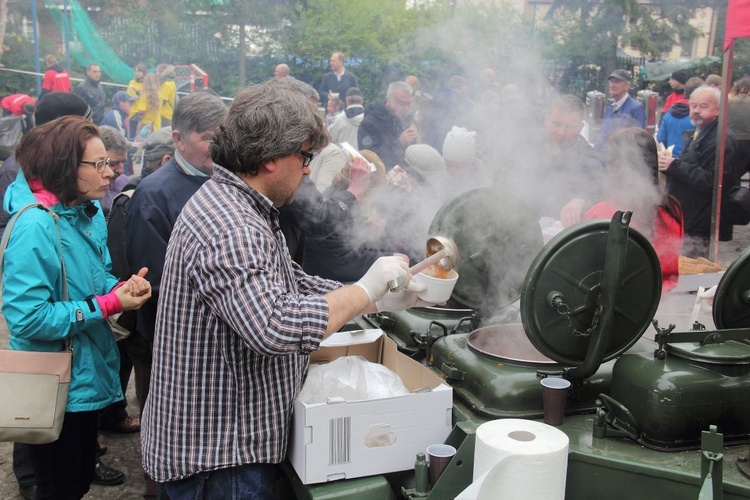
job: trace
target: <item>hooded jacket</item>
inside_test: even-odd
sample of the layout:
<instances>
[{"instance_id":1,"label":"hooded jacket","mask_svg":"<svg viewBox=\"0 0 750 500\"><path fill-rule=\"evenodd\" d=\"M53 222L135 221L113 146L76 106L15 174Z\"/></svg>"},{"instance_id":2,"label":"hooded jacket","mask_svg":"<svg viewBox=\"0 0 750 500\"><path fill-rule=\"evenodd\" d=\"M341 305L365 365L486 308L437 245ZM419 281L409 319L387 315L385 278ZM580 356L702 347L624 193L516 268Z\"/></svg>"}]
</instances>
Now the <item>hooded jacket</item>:
<instances>
[{"instance_id":1,"label":"hooded jacket","mask_svg":"<svg viewBox=\"0 0 750 500\"><path fill-rule=\"evenodd\" d=\"M334 120L329 130L332 142L339 144L346 142L359 151L357 136L359 127L364 117L364 107L360 105L353 105L346 108L345 112L338 115Z\"/></svg>"},{"instance_id":2,"label":"hooded jacket","mask_svg":"<svg viewBox=\"0 0 750 500\"><path fill-rule=\"evenodd\" d=\"M71 89L70 76L58 63L49 67L46 72L45 72L41 91L38 97L40 98L48 93L55 92L70 92Z\"/></svg>"},{"instance_id":3,"label":"hooded jacket","mask_svg":"<svg viewBox=\"0 0 750 500\"><path fill-rule=\"evenodd\" d=\"M695 126L691 122L689 114L689 100L686 99L673 104L667 113L663 115L662 121L659 127L657 137L657 141L663 143L666 147L673 146L672 156L679 157L684 149L684 143L683 134L687 131L694 130Z\"/></svg>"},{"instance_id":4,"label":"hooded jacket","mask_svg":"<svg viewBox=\"0 0 750 500\"><path fill-rule=\"evenodd\" d=\"M118 282L109 272L111 263L106 244L106 224L98 202L69 207L59 202L48 207L58 215L59 239L54 218L44 210L30 209L18 218L10 236L4 258L3 301L2 310L10 331L9 349L50 352L62 350L64 338L71 338L73 351L72 368L66 412L98 411L123 398L119 377L119 353L111 330L94 296L107 294ZM29 203L38 203L23 174L19 172L16 181L9 186L4 199L4 209L13 215ZM62 301L60 253L61 244L66 271L69 301Z\"/></svg>"},{"instance_id":5,"label":"hooded jacket","mask_svg":"<svg viewBox=\"0 0 750 500\"><path fill-rule=\"evenodd\" d=\"M363 119L358 130L358 148L371 150L377 154L383 162L387 170L391 169L402 161L404 157L405 149L399 141L399 137L403 131L403 126L399 118L390 112L383 103L374 103L366 106Z\"/></svg>"}]
</instances>

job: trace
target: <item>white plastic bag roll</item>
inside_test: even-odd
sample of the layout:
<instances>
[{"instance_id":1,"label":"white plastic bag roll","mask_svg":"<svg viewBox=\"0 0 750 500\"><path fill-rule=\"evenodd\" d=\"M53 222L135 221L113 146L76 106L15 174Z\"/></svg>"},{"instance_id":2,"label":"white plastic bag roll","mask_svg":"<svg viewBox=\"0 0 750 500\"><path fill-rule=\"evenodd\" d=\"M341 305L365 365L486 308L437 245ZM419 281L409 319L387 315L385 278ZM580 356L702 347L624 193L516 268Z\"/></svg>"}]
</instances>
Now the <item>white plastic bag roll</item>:
<instances>
[{"instance_id":1,"label":"white plastic bag roll","mask_svg":"<svg viewBox=\"0 0 750 500\"><path fill-rule=\"evenodd\" d=\"M517 500L564 500L565 488L569 438L558 429L540 422L516 419L500 419L483 424L476 430L473 483L456 498L466 500L512 499Z\"/></svg>"}]
</instances>

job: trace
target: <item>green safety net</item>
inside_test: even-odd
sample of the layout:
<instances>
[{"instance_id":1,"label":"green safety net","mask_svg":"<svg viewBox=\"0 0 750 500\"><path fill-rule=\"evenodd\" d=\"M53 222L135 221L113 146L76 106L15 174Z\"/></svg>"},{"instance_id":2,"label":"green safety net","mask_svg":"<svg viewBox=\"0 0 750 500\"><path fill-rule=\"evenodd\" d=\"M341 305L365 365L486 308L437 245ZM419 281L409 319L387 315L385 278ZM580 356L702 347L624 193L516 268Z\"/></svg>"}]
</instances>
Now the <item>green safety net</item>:
<instances>
[{"instance_id":1,"label":"green safety net","mask_svg":"<svg viewBox=\"0 0 750 500\"><path fill-rule=\"evenodd\" d=\"M99 33L86 12L76 0L68 0L68 25L70 53L78 64L85 67L93 63L99 65L107 80L126 85L133 77L133 71L132 67L120 59L117 54L113 51ZM53 0L44 0L60 33L65 33L65 22L61 5Z\"/></svg>"}]
</instances>

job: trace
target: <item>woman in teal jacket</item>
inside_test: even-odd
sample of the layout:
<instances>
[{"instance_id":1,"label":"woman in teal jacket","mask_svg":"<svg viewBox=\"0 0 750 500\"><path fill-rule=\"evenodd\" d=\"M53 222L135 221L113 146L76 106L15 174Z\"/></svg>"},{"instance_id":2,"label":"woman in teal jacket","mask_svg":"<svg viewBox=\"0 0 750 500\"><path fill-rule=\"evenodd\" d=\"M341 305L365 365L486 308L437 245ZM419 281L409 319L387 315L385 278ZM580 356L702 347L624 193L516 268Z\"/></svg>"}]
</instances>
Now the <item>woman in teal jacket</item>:
<instances>
[{"instance_id":1,"label":"woman in teal jacket","mask_svg":"<svg viewBox=\"0 0 750 500\"><path fill-rule=\"evenodd\" d=\"M30 209L21 214L12 230L4 257L3 310L10 332L10 349L32 351L59 351L68 337L72 342L73 354L71 379L64 423L59 439L53 443L28 446L37 486L37 498L81 498L88 490L94 474L97 428L97 412L123 397L118 377L119 361L118 351L106 318L123 310L136 309L151 296L151 287L145 279L146 268L120 285L109 272L111 263L106 244L106 225L98 201L107 190L113 174L97 129L92 123L80 117L67 116L33 129L22 140L15 154L21 167L16 181L8 188L4 199L5 209L12 215L27 205L41 202L58 216L59 238L55 220L45 209ZM69 299L62 301L60 251L61 247L66 270Z\"/></svg>"}]
</instances>

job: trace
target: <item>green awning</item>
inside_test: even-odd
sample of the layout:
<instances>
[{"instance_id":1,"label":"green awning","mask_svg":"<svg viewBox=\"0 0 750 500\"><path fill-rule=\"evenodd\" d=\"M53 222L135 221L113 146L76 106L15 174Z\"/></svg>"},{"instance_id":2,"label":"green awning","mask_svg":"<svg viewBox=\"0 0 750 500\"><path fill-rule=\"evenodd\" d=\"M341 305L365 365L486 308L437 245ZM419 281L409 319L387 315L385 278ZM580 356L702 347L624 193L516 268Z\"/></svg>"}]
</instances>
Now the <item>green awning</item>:
<instances>
[{"instance_id":1,"label":"green awning","mask_svg":"<svg viewBox=\"0 0 750 500\"><path fill-rule=\"evenodd\" d=\"M646 62L645 67L646 71L643 79L646 81L667 81L673 72L679 70L688 70L697 66L720 62L720 57L710 56L689 60Z\"/></svg>"}]
</instances>

